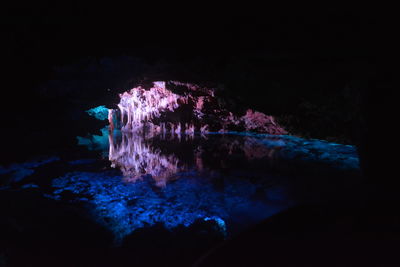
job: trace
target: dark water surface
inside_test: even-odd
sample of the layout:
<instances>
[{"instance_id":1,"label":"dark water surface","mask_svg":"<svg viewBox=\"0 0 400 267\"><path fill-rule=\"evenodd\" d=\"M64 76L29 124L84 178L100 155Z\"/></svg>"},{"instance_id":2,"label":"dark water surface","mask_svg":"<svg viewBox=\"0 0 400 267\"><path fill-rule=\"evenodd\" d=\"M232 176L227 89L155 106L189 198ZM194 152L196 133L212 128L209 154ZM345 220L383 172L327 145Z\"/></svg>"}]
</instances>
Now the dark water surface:
<instances>
[{"instance_id":1,"label":"dark water surface","mask_svg":"<svg viewBox=\"0 0 400 267\"><path fill-rule=\"evenodd\" d=\"M355 147L316 140L307 140L291 136L278 136L244 133L236 133L196 135L135 135L118 131L111 133L105 128L100 135L90 135L78 138L76 153L38 157L30 162L10 164L0 168L0 195L5 218L2 222L3 237L0 254L6 262L55 264L80 262L83 266L131 263L150 265L161 260L166 264L189 265L212 247L241 233L266 219L291 207L306 203L325 203L352 200L357 197L353 192L360 182L358 159Z\"/></svg>"}]
</instances>

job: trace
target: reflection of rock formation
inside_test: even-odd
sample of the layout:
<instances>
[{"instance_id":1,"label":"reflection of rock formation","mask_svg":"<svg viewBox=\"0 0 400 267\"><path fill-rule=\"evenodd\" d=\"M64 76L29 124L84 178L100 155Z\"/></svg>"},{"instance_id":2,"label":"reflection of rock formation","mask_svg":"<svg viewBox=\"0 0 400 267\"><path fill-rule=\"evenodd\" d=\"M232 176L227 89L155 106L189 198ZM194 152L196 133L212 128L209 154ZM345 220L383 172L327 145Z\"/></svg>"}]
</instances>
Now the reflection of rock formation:
<instances>
[{"instance_id":1,"label":"reflection of rock formation","mask_svg":"<svg viewBox=\"0 0 400 267\"><path fill-rule=\"evenodd\" d=\"M155 181L157 186L165 186L168 181L172 179L177 172L184 169L178 166L179 160L173 155L165 155L161 154L160 150L153 147L146 143L144 138L140 136L135 136L129 133L122 133L122 137L119 143L112 133L109 136L109 142L110 146L109 153L109 158L112 167L118 167L122 172L126 181L130 182L134 182L146 175L151 175Z\"/></svg>"},{"instance_id":2,"label":"reflection of rock formation","mask_svg":"<svg viewBox=\"0 0 400 267\"><path fill-rule=\"evenodd\" d=\"M272 116L268 116L262 113L249 110L242 116L226 109L215 95L213 89L203 88L196 85L173 81L168 82L154 82L150 89L145 89L140 86L132 89L120 95L120 102L118 105L119 110L111 110L108 117L110 124L110 128L113 129L117 121L121 126L121 131L139 132L143 131L161 133L185 133L217 131L224 132L233 130L238 131L252 131L273 134L285 134L286 132L282 127L277 124Z\"/></svg>"},{"instance_id":3,"label":"reflection of rock formation","mask_svg":"<svg viewBox=\"0 0 400 267\"><path fill-rule=\"evenodd\" d=\"M287 168L287 162L292 160L306 162L324 162L331 163L344 168L357 168L358 164L354 147L341 145L315 140L306 140L299 138L287 136L276 136L256 134L215 134L201 135L178 133L159 133L151 132L145 135L124 131L109 132L109 159L114 167L121 169L126 181L134 182L149 174L154 179L157 186L163 187L169 182L178 178L181 171L193 170L200 172L219 171L223 169L233 171L254 166L261 168L273 167L281 170Z\"/></svg>"},{"instance_id":4,"label":"reflection of rock formation","mask_svg":"<svg viewBox=\"0 0 400 267\"><path fill-rule=\"evenodd\" d=\"M177 173L190 169L194 169L200 172L205 171L209 171L222 168L226 168L226 156L231 155L235 155L241 157L245 161L249 161L262 158L271 159L276 151L276 147L268 147L260 143L256 138L244 136L239 139L222 135L214 136L217 146L211 142L205 143L205 136L199 136L180 134L153 134L144 136L129 132L117 132L109 133L109 159L113 168L119 168L123 174L125 181L130 182L134 182L147 175L151 175L157 186L164 187L168 182L173 180L177 177ZM191 148L184 153L182 151L185 146ZM173 149L164 149L168 146ZM229 166L234 169L236 166Z\"/></svg>"},{"instance_id":5,"label":"reflection of rock formation","mask_svg":"<svg viewBox=\"0 0 400 267\"><path fill-rule=\"evenodd\" d=\"M279 153L284 146L285 145L282 141L278 142L277 141L275 145L270 145L268 146L260 142L257 138L249 137L245 137L245 141L243 146L243 150L248 160L259 158L263 158L267 157L268 159L272 159L280 156Z\"/></svg>"}]
</instances>

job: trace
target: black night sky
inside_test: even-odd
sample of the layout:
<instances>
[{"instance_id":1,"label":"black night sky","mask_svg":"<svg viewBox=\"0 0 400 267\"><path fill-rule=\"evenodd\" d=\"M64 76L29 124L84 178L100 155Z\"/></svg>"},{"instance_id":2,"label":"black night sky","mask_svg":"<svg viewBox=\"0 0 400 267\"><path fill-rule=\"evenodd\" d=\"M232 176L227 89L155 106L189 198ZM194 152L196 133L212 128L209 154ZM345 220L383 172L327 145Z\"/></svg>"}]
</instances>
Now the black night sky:
<instances>
[{"instance_id":1,"label":"black night sky","mask_svg":"<svg viewBox=\"0 0 400 267\"><path fill-rule=\"evenodd\" d=\"M296 243L301 249L301 237L288 234L291 230L308 232L307 225L318 218L310 228L323 232L329 224L329 235L314 235L305 244L332 242L328 249L334 252L347 237L358 247L353 254L343 250L325 257L338 257L340 263L356 263L363 251L372 255L372 261L366 256L359 261L365 266L381 262L394 262L395 255L391 253L400 241L399 218L389 203L396 203L391 192L393 183L381 170L375 171L379 154L374 152L373 133L376 129L388 129L387 114L392 112L392 107L384 104L392 96L390 72L385 70L392 55L393 16L387 11L363 6L319 8L229 5L205 6L201 2L187 3L183 6L158 6L133 4L125 7L114 4L84 4L79 2L57 3L9 6L0 10L1 45L3 72L1 95L2 115L2 148L1 165L7 166L13 163L26 161L37 155L51 155L57 153L72 153L78 135L83 135L99 125L85 117L85 110L102 104L113 105L117 103L117 94L140 83L161 80L176 80L224 87L224 97L235 100L238 108L250 107L273 116L293 134L305 138L315 138L356 147L364 180L366 201L365 207L360 208L354 204L332 204L288 212L266 224L253 229L238 241L229 243L207 261L203 266L240 253L256 262L269 263L259 250L244 249L237 243L255 244L260 241L256 237L261 231L263 238L272 238L276 244L262 244L276 253L270 263L280 264L280 258L295 255L306 262L304 248L297 252L294 245L283 252L286 242ZM0 243L0 266L20 266L21 261L15 260L20 242L29 241L26 250L21 250L21 258L34 242L23 234L10 235L13 248L8 250L6 241ZM92 64L98 66L111 61L111 73L80 74L79 69ZM12 206L6 213L6 223L0 225L0 235L15 226ZM124 265L129 246L111 254L108 263L115 257L121 256L118 264ZM44 86L49 81L66 79L63 89L50 90ZM317 266L326 266L334 262L316 255L313 261ZM136 65L129 70L117 65L127 59L133 59ZM93 87L75 89L74 83L89 83L95 81ZM17 197L0 192L0 201L7 202ZM374 245L381 241L384 248L362 246L363 239ZM27 207L18 202L14 213L37 206ZM227 266L241 260L234 257L225 262ZM87 267L84 253L76 257ZM64 66L76 66L73 71L60 70ZM47 257L37 252L39 256L35 259L40 262ZM343 232L358 232L346 236ZM287 221L299 222L295 226ZM337 233L343 240L334 238Z\"/></svg>"}]
</instances>

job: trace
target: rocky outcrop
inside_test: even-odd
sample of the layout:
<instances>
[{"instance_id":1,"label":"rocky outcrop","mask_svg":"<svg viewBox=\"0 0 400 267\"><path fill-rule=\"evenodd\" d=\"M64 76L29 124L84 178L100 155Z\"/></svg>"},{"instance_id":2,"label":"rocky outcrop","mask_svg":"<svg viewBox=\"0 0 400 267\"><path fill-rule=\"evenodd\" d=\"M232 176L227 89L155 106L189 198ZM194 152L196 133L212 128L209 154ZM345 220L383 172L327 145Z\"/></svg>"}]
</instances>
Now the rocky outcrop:
<instances>
[{"instance_id":1,"label":"rocky outcrop","mask_svg":"<svg viewBox=\"0 0 400 267\"><path fill-rule=\"evenodd\" d=\"M140 86L133 88L129 91L120 94L120 102L117 109L109 111L109 120L111 128L117 127L124 131L135 132L139 132L146 131L164 133L179 133L192 134L195 132L203 132L251 131L253 132L273 134L279 135L288 133L283 127L276 123L274 117L250 109L244 114L227 109L219 98L215 94L215 90L188 83L184 83L175 81L158 81L148 88Z\"/></svg>"}]
</instances>

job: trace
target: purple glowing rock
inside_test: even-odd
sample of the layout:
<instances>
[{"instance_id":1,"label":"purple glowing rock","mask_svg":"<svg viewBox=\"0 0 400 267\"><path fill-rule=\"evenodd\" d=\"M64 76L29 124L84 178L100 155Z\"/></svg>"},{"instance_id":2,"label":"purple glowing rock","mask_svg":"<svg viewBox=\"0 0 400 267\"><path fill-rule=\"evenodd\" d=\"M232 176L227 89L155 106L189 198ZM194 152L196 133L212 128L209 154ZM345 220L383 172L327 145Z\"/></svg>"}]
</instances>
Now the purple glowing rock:
<instances>
[{"instance_id":1,"label":"purple glowing rock","mask_svg":"<svg viewBox=\"0 0 400 267\"><path fill-rule=\"evenodd\" d=\"M117 109L113 110L109 110L109 116L110 128L113 129L116 125L120 127L122 131L136 132L173 133L179 133L192 134L196 132L206 133L211 132L246 131L279 135L288 133L283 127L277 124L274 118L263 113L249 109L244 115L236 114L223 107L218 99L215 95L215 90L192 84L173 81L165 82L163 81L153 82L153 87L146 89L140 86L133 88L129 91L120 94L120 102Z\"/></svg>"}]
</instances>

